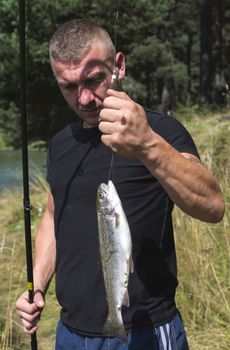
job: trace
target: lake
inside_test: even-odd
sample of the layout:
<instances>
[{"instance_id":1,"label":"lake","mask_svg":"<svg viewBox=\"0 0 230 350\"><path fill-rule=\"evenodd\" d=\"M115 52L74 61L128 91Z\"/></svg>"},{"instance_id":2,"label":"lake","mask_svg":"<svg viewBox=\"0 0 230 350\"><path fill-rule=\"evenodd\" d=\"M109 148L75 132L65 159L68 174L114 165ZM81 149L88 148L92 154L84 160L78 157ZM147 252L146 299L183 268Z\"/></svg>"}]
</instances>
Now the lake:
<instances>
[{"instance_id":1,"label":"lake","mask_svg":"<svg viewBox=\"0 0 230 350\"><path fill-rule=\"evenodd\" d=\"M0 190L8 188L14 189L18 189L22 188L23 179L22 172L22 154L21 150L0 150ZM29 168L29 180L32 181L35 175L39 173L46 177L46 151L36 150L29 150L28 154Z\"/></svg>"}]
</instances>

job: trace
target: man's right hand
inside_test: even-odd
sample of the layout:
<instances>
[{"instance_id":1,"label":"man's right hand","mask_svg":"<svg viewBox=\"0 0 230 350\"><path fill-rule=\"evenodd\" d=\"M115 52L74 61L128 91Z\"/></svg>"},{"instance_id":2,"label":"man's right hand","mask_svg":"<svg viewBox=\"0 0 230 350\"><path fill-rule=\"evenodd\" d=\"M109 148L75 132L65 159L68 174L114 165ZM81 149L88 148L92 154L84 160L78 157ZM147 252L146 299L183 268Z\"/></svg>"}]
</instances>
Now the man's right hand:
<instances>
[{"instance_id":1,"label":"man's right hand","mask_svg":"<svg viewBox=\"0 0 230 350\"><path fill-rule=\"evenodd\" d=\"M21 319L23 326L24 332L28 334L32 334L33 333L37 330L38 326L37 324L40 318L41 314L42 311L45 305L45 302L43 294L39 291L36 291L34 296L33 303L29 303L28 291L25 291L19 298L16 303L16 308L17 312Z\"/></svg>"}]
</instances>

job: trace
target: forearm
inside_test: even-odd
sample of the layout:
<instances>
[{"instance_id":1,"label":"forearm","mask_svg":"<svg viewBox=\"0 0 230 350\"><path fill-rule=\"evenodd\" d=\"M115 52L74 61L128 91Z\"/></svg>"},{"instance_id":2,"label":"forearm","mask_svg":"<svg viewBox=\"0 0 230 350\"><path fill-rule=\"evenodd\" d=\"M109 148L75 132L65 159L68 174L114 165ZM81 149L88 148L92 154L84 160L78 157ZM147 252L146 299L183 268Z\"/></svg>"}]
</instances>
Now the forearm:
<instances>
[{"instance_id":1,"label":"forearm","mask_svg":"<svg viewBox=\"0 0 230 350\"><path fill-rule=\"evenodd\" d=\"M146 139L146 143L142 153L141 160L148 169L158 180L164 188L173 202L185 212L190 215L201 220L209 222L217 222L221 220L224 212L224 204L220 189L216 181L199 161L195 162L193 160L198 158L192 157L188 159L189 155L185 154L185 155L179 153L158 135L151 130L149 135Z\"/></svg>"},{"instance_id":2,"label":"forearm","mask_svg":"<svg viewBox=\"0 0 230 350\"><path fill-rule=\"evenodd\" d=\"M55 238L54 229L53 213L48 204L48 206L40 223L38 230L36 234L35 243L35 250L34 273L34 290L39 289L46 293L47 289L55 271L56 261L56 242Z\"/></svg>"}]
</instances>

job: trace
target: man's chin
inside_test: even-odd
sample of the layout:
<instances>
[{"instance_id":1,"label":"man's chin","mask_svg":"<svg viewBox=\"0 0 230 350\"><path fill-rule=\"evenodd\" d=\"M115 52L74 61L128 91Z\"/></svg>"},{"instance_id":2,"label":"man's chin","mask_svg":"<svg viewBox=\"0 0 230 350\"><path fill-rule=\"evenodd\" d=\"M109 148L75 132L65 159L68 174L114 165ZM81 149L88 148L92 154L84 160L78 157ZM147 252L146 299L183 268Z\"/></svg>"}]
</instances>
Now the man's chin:
<instances>
[{"instance_id":1,"label":"man's chin","mask_svg":"<svg viewBox=\"0 0 230 350\"><path fill-rule=\"evenodd\" d=\"M83 122L83 127L86 128L93 128L98 126L99 122L98 118L97 118L94 120L86 120L84 117Z\"/></svg>"},{"instance_id":2,"label":"man's chin","mask_svg":"<svg viewBox=\"0 0 230 350\"><path fill-rule=\"evenodd\" d=\"M99 123L99 115L101 108L102 107L97 108L90 110L91 109L85 110L75 110L75 111L79 117L83 120L83 127L86 128L90 128L97 127Z\"/></svg>"}]
</instances>

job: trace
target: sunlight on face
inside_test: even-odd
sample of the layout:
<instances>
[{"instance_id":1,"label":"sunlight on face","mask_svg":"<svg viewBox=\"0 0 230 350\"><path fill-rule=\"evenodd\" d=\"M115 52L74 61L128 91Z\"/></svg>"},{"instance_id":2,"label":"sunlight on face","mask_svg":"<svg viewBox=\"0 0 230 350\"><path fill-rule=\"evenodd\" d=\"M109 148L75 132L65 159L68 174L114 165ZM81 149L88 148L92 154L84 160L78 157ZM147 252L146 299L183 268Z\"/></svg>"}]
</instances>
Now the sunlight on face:
<instances>
[{"instance_id":1,"label":"sunlight on face","mask_svg":"<svg viewBox=\"0 0 230 350\"><path fill-rule=\"evenodd\" d=\"M55 76L61 91L66 101L73 111L77 113L84 122L84 127L95 127L98 123L99 113L102 107L103 101L106 95L106 91L110 87L113 68L113 58L108 58L106 50L100 45L94 45L88 54L84 57L80 63L73 63L51 60L51 65Z\"/></svg>"}]
</instances>

